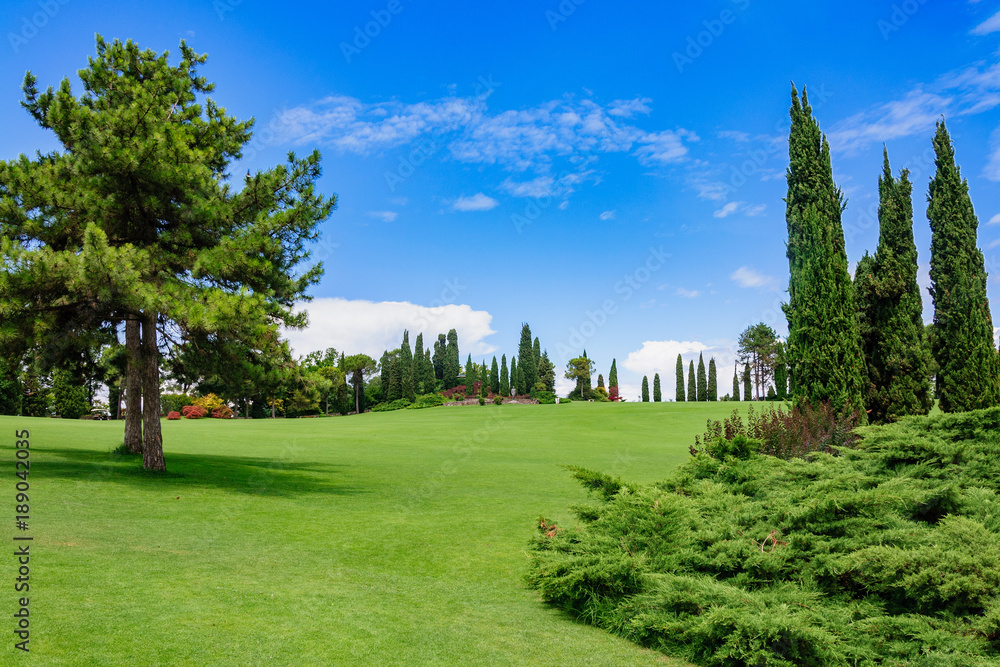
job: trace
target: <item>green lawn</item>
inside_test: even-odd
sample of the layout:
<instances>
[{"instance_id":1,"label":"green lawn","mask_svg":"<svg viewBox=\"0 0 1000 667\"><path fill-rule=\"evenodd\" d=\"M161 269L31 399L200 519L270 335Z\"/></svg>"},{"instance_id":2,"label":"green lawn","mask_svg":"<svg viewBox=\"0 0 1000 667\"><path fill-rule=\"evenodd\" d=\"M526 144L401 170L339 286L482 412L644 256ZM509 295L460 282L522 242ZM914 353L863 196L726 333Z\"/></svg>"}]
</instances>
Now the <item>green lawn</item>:
<instances>
[{"instance_id":1,"label":"green lawn","mask_svg":"<svg viewBox=\"0 0 1000 667\"><path fill-rule=\"evenodd\" d=\"M539 514L563 523L571 520L567 506L586 499L585 491L558 465L576 464L639 481L655 480L686 458L694 435L703 431L706 419L727 416L734 404L575 404L568 405L437 408L324 419L163 422L167 475L144 475L137 460L114 457L110 452L121 440L122 423L0 417L0 507L6 508L5 543L13 544L15 428L31 430L31 658L37 665L396 664L685 665L578 622L540 602L538 595L522 584L528 542ZM1 603L8 626L0 662L11 664L21 653L13 648L15 557L0 558Z\"/></svg>"}]
</instances>

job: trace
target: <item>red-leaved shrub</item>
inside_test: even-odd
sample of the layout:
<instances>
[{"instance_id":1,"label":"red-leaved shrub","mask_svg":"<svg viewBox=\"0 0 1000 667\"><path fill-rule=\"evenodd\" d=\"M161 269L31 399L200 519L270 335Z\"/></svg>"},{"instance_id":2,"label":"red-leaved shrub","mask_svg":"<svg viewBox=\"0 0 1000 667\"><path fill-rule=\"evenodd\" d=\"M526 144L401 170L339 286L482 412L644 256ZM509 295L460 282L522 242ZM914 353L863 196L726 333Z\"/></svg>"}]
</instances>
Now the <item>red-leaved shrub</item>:
<instances>
[{"instance_id":1,"label":"red-leaved shrub","mask_svg":"<svg viewBox=\"0 0 1000 667\"><path fill-rule=\"evenodd\" d=\"M212 417L218 419L229 419L233 418L234 414L232 410L226 405L222 405L212 410Z\"/></svg>"},{"instance_id":2,"label":"red-leaved shrub","mask_svg":"<svg viewBox=\"0 0 1000 667\"><path fill-rule=\"evenodd\" d=\"M172 411L168 413L167 418L169 420L177 420L181 419L181 414L176 411Z\"/></svg>"},{"instance_id":3,"label":"red-leaved shrub","mask_svg":"<svg viewBox=\"0 0 1000 667\"><path fill-rule=\"evenodd\" d=\"M208 413L206 409L200 406L184 406L182 409L181 414L188 419L199 419L205 417Z\"/></svg>"}]
</instances>

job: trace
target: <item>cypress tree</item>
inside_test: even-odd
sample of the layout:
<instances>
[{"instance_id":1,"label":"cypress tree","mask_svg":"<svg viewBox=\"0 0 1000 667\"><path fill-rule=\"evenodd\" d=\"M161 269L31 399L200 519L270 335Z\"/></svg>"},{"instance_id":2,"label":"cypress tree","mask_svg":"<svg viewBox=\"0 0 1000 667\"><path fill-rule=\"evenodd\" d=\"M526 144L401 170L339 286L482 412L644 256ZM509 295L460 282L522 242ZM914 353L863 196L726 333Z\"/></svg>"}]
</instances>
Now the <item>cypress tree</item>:
<instances>
[{"instance_id":1,"label":"cypress tree","mask_svg":"<svg viewBox=\"0 0 1000 667\"><path fill-rule=\"evenodd\" d=\"M660 377L658 373L654 373L653 390L653 402L661 402L662 398L661 394L661 390Z\"/></svg>"},{"instance_id":2,"label":"cypress tree","mask_svg":"<svg viewBox=\"0 0 1000 667\"><path fill-rule=\"evenodd\" d=\"M740 401L740 391L738 374L736 365L734 364L733 391L732 396L734 401Z\"/></svg>"},{"instance_id":3,"label":"cypress tree","mask_svg":"<svg viewBox=\"0 0 1000 667\"><path fill-rule=\"evenodd\" d=\"M425 381L424 364L424 359L423 336L420 332L416 338L413 353L414 375L414 389L416 393L426 393L424 386Z\"/></svg>"},{"instance_id":4,"label":"cypress tree","mask_svg":"<svg viewBox=\"0 0 1000 667\"><path fill-rule=\"evenodd\" d=\"M743 375L743 394L744 400L749 401L753 400L752 395L752 384L751 373L749 363L747 363L744 368Z\"/></svg>"},{"instance_id":5,"label":"cypress tree","mask_svg":"<svg viewBox=\"0 0 1000 667\"><path fill-rule=\"evenodd\" d=\"M471 359L471 353L467 360L465 370L465 382L467 389L467 393L471 394L474 390L474 384L478 379L477 367Z\"/></svg>"},{"instance_id":6,"label":"cypress tree","mask_svg":"<svg viewBox=\"0 0 1000 667\"><path fill-rule=\"evenodd\" d=\"M977 247L978 222L968 191L968 182L961 177L950 138L943 121L939 121L933 142L936 172L930 184L927 213L932 231L930 270L934 308L934 337L933 354L938 366L937 383L941 409L947 413L992 407L1000 403L1000 363L993 341L993 328L987 293L987 276L982 252Z\"/></svg>"},{"instance_id":7,"label":"cypress tree","mask_svg":"<svg viewBox=\"0 0 1000 667\"><path fill-rule=\"evenodd\" d=\"M786 220L788 233L787 254L790 269L789 302L783 306L788 322L787 356L800 400L814 402L831 400L836 408L858 410L864 420L865 370L853 291L849 274L841 218L845 200L833 180L829 145L812 114L805 91L801 101L793 85L789 141L789 166L787 172Z\"/></svg>"},{"instance_id":8,"label":"cypress tree","mask_svg":"<svg viewBox=\"0 0 1000 667\"><path fill-rule=\"evenodd\" d=\"M451 329L447 335L447 341L445 349L444 367L445 375L444 380L446 389L454 388L458 382L458 376L460 369L460 360L458 344L458 337L456 329Z\"/></svg>"},{"instance_id":9,"label":"cypress tree","mask_svg":"<svg viewBox=\"0 0 1000 667\"><path fill-rule=\"evenodd\" d=\"M613 358L609 374L608 383L609 388L618 386L618 377L616 363L616 359Z\"/></svg>"},{"instance_id":10,"label":"cypress tree","mask_svg":"<svg viewBox=\"0 0 1000 667\"><path fill-rule=\"evenodd\" d=\"M699 361L697 375L697 401L707 401L707 385L706 368L704 363L702 354L699 352Z\"/></svg>"},{"instance_id":11,"label":"cypress tree","mask_svg":"<svg viewBox=\"0 0 1000 667\"><path fill-rule=\"evenodd\" d=\"M518 385L519 393L527 394L529 389L537 382L538 376L533 343L530 328L528 324L524 323L522 327L521 337L518 352L519 367L522 371L524 376L524 386Z\"/></svg>"},{"instance_id":12,"label":"cypress tree","mask_svg":"<svg viewBox=\"0 0 1000 667\"><path fill-rule=\"evenodd\" d=\"M898 179L893 177L885 148L883 172L879 179L879 243L874 258L866 254L857 266L854 281L863 351L866 359L868 380L866 400L870 420L875 422L894 421L903 415L927 414L932 406L929 381L929 360L923 343L924 331L920 290L917 281L918 261L912 230L912 187L905 168ZM781 398L782 388L778 387L777 395Z\"/></svg>"},{"instance_id":13,"label":"cypress tree","mask_svg":"<svg viewBox=\"0 0 1000 667\"><path fill-rule=\"evenodd\" d=\"M604 378L602 374L599 374L598 379L597 386L600 388L605 388Z\"/></svg>"},{"instance_id":14,"label":"cypress tree","mask_svg":"<svg viewBox=\"0 0 1000 667\"><path fill-rule=\"evenodd\" d=\"M681 354L678 354L676 362L675 375L675 401L680 402L685 402L684 372L682 358Z\"/></svg>"},{"instance_id":15,"label":"cypress tree","mask_svg":"<svg viewBox=\"0 0 1000 667\"><path fill-rule=\"evenodd\" d=\"M707 387L707 400L713 402L718 400L717 375L717 370L714 358L711 358L709 363Z\"/></svg>"},{"instance_id":16,"label":"cypress tree","mask_svg":"<svg viewBox=\"0 0 1000 667\"><path fill-rule=\"evenodd\" d=\"M415 378L413 356L410 347L408 336L408 330L404 330L403 339L400 350L401 397L411 401L415 401Z\"/></svg>"},{"instance_id":17,"label":"cypress tree","mask_svg":"<svg viewBox=\"0 0 1000 667\"><path fill-rule=\"evenodd\" d=\"M544 385L545 391L555 392L555 367L547 355L547 351L543 351L540 358L539 365L539 381Z\"/></svg>"},{"instance_id":18,"label":"cypress tree","mask_svg":"<svg viewBox=\"0 0 1000 667\"><path fill-rule=\"evenodd\" d=\"M697 397L696 378L693 360L689 362L687 388L687 401L692 402L697 401Z\"/></svg>"},{"instance_id":19,"label":"cypress tree","mask_svg":"<svg viewBox=\"0 0 1000 667\"><path fill-rule=\"evenodd\" d=\"M490 391L495 394L499 393L500 385L500 379L498 365L495 355L492 360L489 385Z\"/></svg>"},{"instance_id":20,"label":"cypress tree","mask_svg":"<svg viewBox=\"0 0 1000 667\"><path fill-rule=\"evenodd\" d=\"M641 396L642 402L650 402L649 388L649 384L647 376L643 376L641 391Z\"/></svg>"},{"instance_id":21,"label":"cypress tree","mask_svg":"<svg viewBox=\"0 0 1000 667\"><path fill-rule=\"evenodd\" d=\"M513 356L510 363L510 395L520 395L520 388L518 385L519 380L517 358Z\"/></svg>"},{"instance_id":22,"label":"cypress tree","mask_svg":"<svg viewBox=\"0 0 1000 667\"><path fill-rule=\"evenodd\" d=\"M523 367L519 365L517 369L517 381L518 395L526 395L529 393L527 389L527 379Z\"/></svg>"},{"instance_id":23,"label":"cypress tree","mask_svg":"<svg viewBox=\"0 0 1000 667\"><path fill-rule=\"evenodd\" d=\"M390 361L390 372L389 376L390 380L390 384L386 401L390 402L403 397L402 392L402 377L400 360L397 349L391 356Z\"/></svg>"},{"instance_id":24,"label":"cypress tree","mask_svg":"<svg viewBox=\"0 0 1000 667\"><path fill-rule=\"evenodd\" d=\"M535 363L536 373L536 381L540 378L540 374L538 370L541 358L541 352L540 341L538 337L534 338L533 350Z\"/></svg>"},{"instance_id":25,"label":"cypress tree","mask_svg":"<svg viewBox=\"0 0 1000 667\"><path fill-rule=\"evenodd\" d=\"M505 354L502 355L502 359L499 377L498 393L502 396L506 397L510 395L510 388L508 368Z\"/></svg>"},{"instance_id":26,"label":"cypress tree","mask_svg":"<svg viewBox=\"0 0 1000 667\"><path fill-rule=\"evenodd\" d=\"M445 378L445 362L447 354L447 343L445 334L439 334L437 340L434 344L433 359L433 363L435 374L435 379L443 381ZM447 389L451 387L444 387Z\"/></svg>"}]
</instances>

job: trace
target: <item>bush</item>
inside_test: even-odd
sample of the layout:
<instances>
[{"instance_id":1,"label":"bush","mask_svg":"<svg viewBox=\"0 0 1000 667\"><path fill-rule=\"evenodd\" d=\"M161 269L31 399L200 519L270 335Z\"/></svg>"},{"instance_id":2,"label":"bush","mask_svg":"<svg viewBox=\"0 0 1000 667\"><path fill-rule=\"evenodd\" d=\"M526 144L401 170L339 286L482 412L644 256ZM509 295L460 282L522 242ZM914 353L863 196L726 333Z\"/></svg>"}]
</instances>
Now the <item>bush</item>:
<instances>
[{"instance_id":1,"label":"bush","mask_svg":"<svg viewBox=\"0 0 1000 667\"><path fill-rule=\"evenodd\" d=\"M211 393L195 399L192 403L192 405L199 406L205 409L208 413L212 413L216 408L223 407L225 404L223 400L213 393Z\"/></svg>"},{"instance_id":2,"label":"bush","mask_svg":"<svg viewBox=\"0 0 1000 667\"><path fill-rule=\"evenodd\" d=\"M171 412L180 412L185 405L193 405L197 399L187 394L179 393L166 393L160 395L160 404L161 414L167 414Z\"/></svg>"},{"instance_id":3,"label":"bush","mask_svg":"<svg viewBox=\"0 0 1000 667\"><path fill-rule=\"evenodd\" d=\"M560 398L559 400L559 404L568 404L573 402L573 400L568 397L564 398Z\"/></svg>"},{"instance_id":4,"label":"bush","mask_svg":"<svg viewBox=\"0 0 1000 667\"><path fill-rule=\"evenodd\" d=\"M459 402L464 401L466 397L464 393L455 393L453 396L453 400Z\"/></svg>"},{"instance_id":5,"label":"bush","mask_svg":"<svg viewBox=\"0 0 1000 667\"><path fill-rule=\"evenodd\" d=\"M752 427L729 418L690 461L658 484L631 484L601 473L571 467L574 477L598 495L598 503L574 507L580 526L560 528L541 518L533 544L527 580L550 602L580 618L647 646L700 665L765 665L817 667L856 665L974 666L1000 664L1000 407L976 412L904 419L895 424L858 429L853 449L841 445L838 457L816 450L806 459L797 456L781 459L753 452L766 443L746 435L753 428L764 434L779 420ZM837 422L815 429L825 410L799 415L800 433L812 438L837 431Z\"/></svg>"},{"instance_id":6,"label":"bush","mask_svg":"<svg viewBox=\"0 0 1000 667\"><path fill-rule=\"evenodd\" d=\"M235 416L233 412L227 405L222 405L212 410L212 417L218 419L231 419Z\"/></svg>"},{"instance_id":7,"label":"bush","mask_svg":"<svg viewBox=\"0 0 1000 667\"><path fill-rule=\"evenodd\" d=\"M483 406L484 405L486 404L486 398L482 396L479 396L478 399L479 405Z\"/></svg>"},{"instance_id":8,"label":"bush","mask_svg":"<svg viewBox=\"0 0 1000 667\"><path fill-rule=\"evenodd\" d=\"M503 397L498 394L493 397L493 403L496 405L501 405L503 402Z\"/></svg>"},{"instance_id":9,"label":"bush","mask_svg":"<svg viewBox=\"0 0 1000 667\"><path fill-rule=\"evenodd\" d=\"M535 391L535 397L539 404L555 404L555 395L553 392L543 391Z\"/></svg>"},{"instance_id":10,"label":"bush","mask_svg":"<svg viewBox=\"0 0 1000 667\"><path fill-rule=\"evenodd\" d=\"M208 413L206 409L200 406L192 405L182 407L181 414L188 419L199 419L205 417Z\"/></svg>"},{"instance_id":11,"label":"bush","mask_svg":"<svg viewBox=\"0 0 1000 667\"><path fill-rule=\"evenodd\" d=\"M169 420L180 420L181 418L181 413L177 411L172 411L168 413L166 418Z\"/></svg>"},{"instance_id":12,"label":"bush","mask_svg":"<svg viewBox=\"0 0 1000 667\"><path fill-rule=\"evenodd\" d=\"M421 395L417 399L417 401L407 407L414 409L421 409L435 407L443 405L445 401L444 397L442 395L435 393Z\"/></svg>"},{"instance_id":13,"label":"bush","mask_svg":"<svg viewBox=\"0 0 1000 667\"><path fill-rule=\"evenodd\" d=\"M385 403L385 402L378 404L372 408L372 412L376 412L393 411L408 408L412 403L407 399L401 398L395 400L390 403Z\"/></svg>"}]
</instances>

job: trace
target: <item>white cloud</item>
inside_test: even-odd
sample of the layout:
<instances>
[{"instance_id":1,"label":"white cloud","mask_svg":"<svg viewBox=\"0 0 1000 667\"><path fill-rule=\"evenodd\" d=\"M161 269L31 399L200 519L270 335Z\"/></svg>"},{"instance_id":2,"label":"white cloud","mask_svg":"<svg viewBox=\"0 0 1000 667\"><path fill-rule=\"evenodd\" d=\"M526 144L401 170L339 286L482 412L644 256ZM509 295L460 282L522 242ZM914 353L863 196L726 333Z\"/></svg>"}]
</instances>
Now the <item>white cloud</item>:
<instances>
[{"instance_id":1,"label":"white cloud","mask_svg":"<svg viewBox=\"0 0 1000 667\"><path fill-rule=\"evenodd\" d=\"M600 220L605 221L611 220L615 218L616 213L613 209L608 211L605 211L600 214L599 217Z\"/></svg>"},{"instance_id":2,"label":"white cloud","mask_svg":"<svg viewBox=\"0 0 1000 667\"><path fill-rule=\"evenodd\" d=\"M697 341L666 341L644 341L641 349L629 353L622 366L640 376L648 376L652 388L653 377L655 373L660 373L662 393L665 400L673 400L676 393L675 371L677 355L681 354L684 369L686 390L689 362L693 361L696 371L698 366L698 358L701 354L707 370L711 359L715 358L717 369L717 385L719 398L731 392L731 381L735 358L735 347L729 340L713 341L711 345ZM635 387L637 397L640 388Z\"/></svg>"},{"instance_id":3,"label":"white cloud","mask_svg":"<svg viewBox=\"0 0 1000 667\"><path fill-rule=\"evenodd\" d=\"M747 132L731 130L727 130L725 131L720 131L716 134L719 138L730 139L739 143L745 143L750 140L750 136Z\"/></svg>"},{"instance_id":4,"label":"white cloud","mask_svg":"<svg viewBox=\"0 0 1000 667\"><path fill-rule=\"evenodd\" d=\"M425 155L444 149L457 161L481 164L499 164L516 172L531 168L546 171L555 159L578 160L591 158L603 153L632 153L645 165L676 163L684 159L688 151L686 143L698 141L697 135L685 129L648 131L627 123L633 116L650 113L649 99L616 100L605 106L588 99L578 100L571 97L542 103L525 109L492 111L487 107L487 97L449 97L417 103L390 102L366 103L351 97L331 96L309 105L283 110L272 128L284 140L296 143L318 143L361 155L368 155L415 143Z\"/></svg>"},{"instance_id":5,"label":"white cloud","mask_svg":"<svg viewBox=\"0 0 1000 667\"><path fill-rule=\"evenodd\" d=\"M972 29L971 33L977 35L985 35L994 32L1000 31L1000 12L998 12Z\"/></svg>"},{"instance_id":6,"label":"white cloud","mask_svg":"<svg viewBox=\"0 0 1000 667\"><path fill-rule=\"evenodd\" d=\"M367 212L368 216L382 220L384 222L392 222L396 219L398 214L392 211L371 211Z\"/></svg>"},{"instance_id":7,"label":"white cloud","mask_svg":"<svg viewBox=\"0 0 1000 667\"><path fill-rule=\"evenodd\" d=\"M474 311L471 306L452 304L436 307L428 307L406 302L376 302L335 298L319 298L299 304L297 311L306 310L309 315L309 326L303 330L284 330L283 335L288 339L295 354L301 356L313 351L333 347L348 354L364 353L377 359L385 349L393 349L399 346L404 328L410 331L410 344L414 345L417 334L424 333L424 346L431 348L438 334L456 329L463 355L470 353L475 357L493 352L496 348L483 340L496 332L491 327L492 315L486 311Z\"/></svg>"},{"instance_id":8,"label":"white cloud","mask_svg":"<svg viewBox=\"0 0 1000 667\"><path fill-rule=\"evenodd\" d=\"M990 219L987 223L987 225L993 225L1000 224L1000 213L998 213L990 218Z\"/></svg>"},{"instance_id":9,"label":"white cloud","mask_svg":"<svg viewBox=\"0 0 1000 667\"><path fill-rule=\"evenodd\" d=\"M677 287L675 291L676 295L686 298L696 298L701 296L702 292L698 290L689 290L681 287Z\"/></svg>"},{"instance_id":10,"label":"white cloud","mask_svg":"<svg viewBox=\"0 0 1000 667\"><path fill-rule=\"evenodd\" d=\"M752 206L747 206L744 211L745 215L751 217L755 217L760 215L764 213L766 209L767 205L765 204L758 205Z\"/></svg>"},{"instance_id":11,"label":"white cloud","mask_svg":"<svg viewBox=\"0 0 1000 667\"><path fill-rule=\"evenodd\" d=\"M486 211L498 206L498 201L482 193L478 193L470 197L460 197L451 204L454 210L466 212L473 211Z\"/></svg>"},{"instance_id":12,"label":"white cloud","mask_svg":"<svg viewBox=\"0 0 1000 667\"><path fill-rule=\"evenodd\" d=\"M747 288L755 288L776 291L778 288L778 282L776 278L761 273L749 266L742 266L732 273L730 278L738 283L740 287Z\"/></svg>"},{"instance_id":13,"label":"white cloud","mask_svg":"<svg viewBox=\"0 0 1000 667\"><path fill-rule=\"evenodd\" d=\"M726 204L721 208L713 212L713 216L717 218L724 218L737 212L744 202L735 201L737 202L730 202Z\"/></svg>"}]
</instances>

